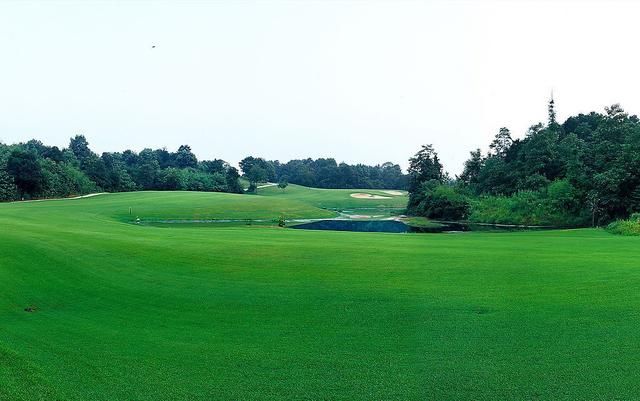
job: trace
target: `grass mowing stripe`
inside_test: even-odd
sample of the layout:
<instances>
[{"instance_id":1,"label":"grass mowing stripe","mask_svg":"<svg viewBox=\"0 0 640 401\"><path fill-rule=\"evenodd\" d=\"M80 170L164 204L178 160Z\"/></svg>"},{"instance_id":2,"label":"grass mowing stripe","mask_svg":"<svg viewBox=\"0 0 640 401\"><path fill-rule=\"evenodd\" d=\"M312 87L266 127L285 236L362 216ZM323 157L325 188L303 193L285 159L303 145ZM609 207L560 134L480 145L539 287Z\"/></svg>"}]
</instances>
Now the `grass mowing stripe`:
<instances>
[{"instance_id":1,"label":"grass mowing stripe","mask_svg":"<svg viewBox=\"0 0 640 401\"><path fill-rule=\"evenodd\" d=\"M0 398L33 399L22 390L34 385L45 398L78 399L487 399L633 399L640 391L640 355L636 341L640 333L640 272L637 268L639 238L614 236L600 230L424 235L306 231L261 227L151 227L125 223L128 204L158 216L216 215L251 212L254 202L266 202L255 215L278 214L285 203L305 215L325 212L297 198L270 203L270 197L258 195L240 206L224 194L140 193L108 195L80 200L0 205L0 360ZM34 313L23 311L29 304L38 307Z\"/></svg>"}]
</instances>

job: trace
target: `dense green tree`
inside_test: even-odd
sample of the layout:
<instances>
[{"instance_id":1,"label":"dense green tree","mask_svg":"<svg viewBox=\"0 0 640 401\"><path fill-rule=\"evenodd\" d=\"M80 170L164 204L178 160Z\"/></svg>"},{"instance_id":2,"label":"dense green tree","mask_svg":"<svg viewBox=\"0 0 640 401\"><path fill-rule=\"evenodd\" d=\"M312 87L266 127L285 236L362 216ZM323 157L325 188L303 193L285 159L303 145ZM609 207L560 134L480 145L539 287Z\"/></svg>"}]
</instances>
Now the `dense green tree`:
<instances>
[{"instance_id":1,"label":"dense green tree","mask_svg":"<svg viewBox=\"0 0 640 401\"><path fill-rule=\"evenodd\" d=\"M178 168L196 168L198 163L196 156L193 153L189 145L181 145L176 152L173 157L174 161L173 165Z\"/></svg>"},{"instance_id":2,"label":"dense green tree","mask_svg":"<svg viewBox=\"0 0 640 401\"><path fill-rule=\"evenodd\" d=\"M489 146L492 152L492 155L497 157L504 158L506 155L513 142L509 129L503 126L498 132Z\"/></svg>"},{"instance_id":3,"label":"dense green tree","mask_svg":"<svg viewBox=\"0 0 640 401\"><path fill-rule=\"evenodd\" d=\"M42 153L42 157L49 159L55 162L59 163L64 161L64 155L62 151L56 146L51 146L53 147L46 147Z\"/></svg>"},{"instance_id":4,"label":"dense green tree","mask_svg":"<svg viewBox=\"0 0 640 401\"><path fill-rule=\"evenodd\" d=\"M477 192L479 194L492 194L497 195L506 194L510 194L514 192L516 186L514 176L512 171L510 171L508 164L504 159L496 156L491 156L486 159L476 178L477 184L473 187Z\"/></svg>"},{"instance_id":5,"label":"dense green tree","mask_svg":"<svg viewBox=\"0 0 640 401\"><path fill-rule=\"evenodd\" d=\"M234 167L229 167L225 174L225 181L227 188L227 192L236 193L242 193L243 191L242 187L239 180L240 176L238 170Z\"/></svg>"},{"instance_id":6,"label":"dense green tree","mask_svg":"<svg viewBox=\"0 0 640 401\"><path fill-rule=\"evenodd\" d=\"M563 219L572 224L603 224L617 218L623 218L638 210L637 189L640 185L640 120L635 116L629 116L618 104L605 108L605 114L593 113L570 116L562 125L557 122L554 103L550 101L548 125L536 124L529 129L525 138L518 140L511 140L504 131L498 134L490 147L492 151L478 172L476 185L468 186L476 196L482 197L502 195L514 197L514 205L518 204L531 213L547 213L547 221L559 222ZM475 168L478 164L478 158L476 153L466 162ZM566 197L558 202L560 192L572 198L570 203ZM460 181L469 181L468 174L463 173ZM508 200L499 200L495 204L508 205ZM542 217L531 217L530 221L543 221ZM529 207L529 200L542 206ZM512 210L511 216L520 214ZM484 214L489 208L483 208Z\"/></svg>"},{"instance_id":7,"label":"dense green tree","mask_svg":"<svg viewBox=\"0 0 640 401\"><path fill-rule=\"evenodd\" d=\"M13 178L7 171L7 161L11 153L11 148L8 146L0 142L0 201L7 201L14 200L18 198L18 190L16 186Z\"/></svg>"},{"instance_id":8,"label":"dense green tree","mask_svg":"<svg viewBox=\"0 0 640 401\"><path fill-rule=\"evenodd\" d=\"M188 145L182 145L174 154L164 149L145 149L138 153L130 150L119 153L105 152L99 156L92 152L85 137L80 135L71 139L69 148L61 149L48 146L37 140L31 140L26 143L8 146L0 143L0 200L12 200L21 197L61 197L98 191L169 190L211 191L240 193L244 192L240 183L238 170L228 165L225 161L217 159L199 162ZM271 163L260 159L260 165L272 168ZM8 167L11 158L11 169ZM19 181L21 188L16 185Z\"/></svg>"},{"instance_id":9,"label":"dense green tree","mask_svg":"<svg viewBox=\"0 0 640 401\"><path fill-rule=\"evenodd\" d=\"M325 158L309 159L295 159L285 163L274 161L269 162L275 169L275 182L285 177L289 183L306 186L324 188L372 188L405 189L407 185L407 179L399 165L388 162L381 165L371 166L361 164L351 165L344 163L338 164L334 158Z\"/></svg>"},{"instance_id":10,"label":"dense green tree","mask_svg":"<svg viewBox=\"0 0 640 401\"><path fill-rule=\"evenodd\" d=\"M438 156L432 145L423 145L421 149L411 158L409 160L409 166L408 170L409 180L409 191L413 193L417 191L422 185L425 182L433 180L438 182L442 182L444 177L443 167L439 160Z\"/></svg>"},{"instance_id":11,"label":"dense green tree","mask_svg":"<svg viewBox=\"0 0 640 401\"><path fill-rule=\"evenodd\" d=\"M59 162L63 161L63 153L58 147L54 146L50 147L45 145L39 140L31 139L33 140L28 141L24 146L25 149L30 150L36 153L40 157L49 159L55 162Z\"/></svg>"},{"instance_id":12,"label":"dense green tree","mask_svg":"<svg viewBox=\"0 0 640 401\"><path fill-rule=\"evenodd\" d=\"M182 190L186 189L185 178L182 169L171 167L166 169L162 170L158 178L158 185L159 189L166 190Z\"/></svg>"},{"instance_id":13,"label":"dense green tree","mask_svg":"<svg viewBox=\"0 0 640 401\"><path fill-rule=\"evenodd\" d=\"M223 160L219 159L215 159L213 160L208 160L202 161L198 163L198 168L202 171L206 173L212 174L216 173L220 174L224 174L229 167L227 163Z\"/></svg>"},{"instance_id":14,"label":"dense green tree","mask_svg":"<svg viewBox=\"0 0 640 401\"><path fill-rule=\"evenodd\" d=\"M555 108L555 103L554 99L552 95L549 101L548 106L548 122L547 127L551 130L557 132L561 131L561 126L558 124L557 119Z\"/></svg>"},{"instance_id":15,"label":"dense green tree","mask_svg":"<svg viewBox=\"0 0 640 401\"><path fill-rule=\"evenodd\" d=\"M154 150L155 155L161 169L165 169L171 167L175 167L175 157L174 159L175 154L170 152L165 148L161 148L163 149L158 149Z\"/></svg>"},{"instance_id":16,"label":"dense green tree","mask_svg":"<svg viewBox=\"0 0 640 401\"><path fill-rule=\"evenodd\" d=\"M406 188L407 184L406 176L402 172L401 166L390 162L386 162L381 165L373 167L373 170L380 170L380 180L379 184L376 188L401 189Z\"/></svg>"},{"instance_id":17,"label":"dense green tree","mask_svg":"<svg viewBox=\"0 0 640 401\"><path fill-rule=\"evenodd\" d=\"M147 148L141 151L138 156L138 162L133 171L132 176L134 176L135 180L141 188L147 190L152 189L156 189L159 183L160 165L153 150Z\"/></svg>"},{"instance_id":18,"label":"dense green tree","mask_svg":"<svg viewBox=\"0 0 640 401\"><path fill-rule=\"evenodd\" d=\"M249 156L241 160L239 164L246 179L249 180L249 192L257 192L257 183L262 182L271 181L275 180L275 168L272 162L267 161L262 158Z\"/></svg>"},{"instance_id":19,"label":"dense green tree","mask_svg":"<svg viewBox=\"0 0 640 401\"><path fill-rule=\"evenodd\" d=\"M464 163L464 169L462 173L459 178L465 185L469 186L473 186L477 185L480 173L484 165L485 161L479 148L474 151L470 152L471 158Z\"/></svg>"},{"instance_id":20,"label":"dense green tree","mask_svg":"<svg viewBox=\"0 0 640 401\"><path fill-rule=\"evenodd\" d=\"M80 162L81 166L89 160L93 154L89 147L89 144L85 136L81 135L77 135L71 139L69 144L69 148L73 153L79 162Z\"/></svg>"},{"instance_id":21,"label":"dense green tree","mask_svg":"<svg viewBox=\"0 0 640 401\"><path fill-rule=\"evenodd\" d=\"M288 181L286 177L284 177L280 179L278 183L278 188L282 189L284 191L288 185Z\"/></svg>"},{"instance_id":22,"label":"dense green tree","mask_svg":"<svg viewBox=\"0 0 640 401\"><path fill-rule=\"evenodd\" d=\"M105 179L106 183L103 189L110 192L117 192L132 191L138 187L127 170L121 154L117 153L110 153L104 152L101 157L106 173L106 177Z\"/></svg>"},{"instance_id":23,"label":"dense green tree","mask_svg":"<svg viewBox=\"0 0 640 401\"><path fill-rule=\"evenodd\" d=\"M268 174L266 170L259 165L255 164L249 169L245 175L245 177L249 180L250 186L249 192L257 192L257 184L260 182L264 182L268 179Z\"/></svg>"},{"instance_id":24,"label":"dense green tree","mask_svg":"<svg viewBox=\"0 0 640 401\"><path fill-rule=\"evenodd\" d=\"M271 181L275 180L275 168L273 163L259 157L249 156L240 161L239 165L245 177L251 181L252 181L252 177L256 178L260 181ZM259 181L253 181L254 183Z\"/></svg>"},{"instance_id":25,"label":"dense green tree","mask_svg":"<svg viewBox=\"0 0 640 401\"><path fill-rule=\"evenodd\" d=\"M44 180L42 169L39 163L35 152L19 149L15 149L9 156L7 162L7 173L12 176L14 182L19 192L21 197L29 196L33 197L38 195L42 188Z\"/></svg>"},{"instance_id":26,"label":"dense green tree","mask_svg":"<svg viewBox=\"0 0 640 401\"><path fill-rule=\"evenodd\" d=\"M449 221L466 219L469 213L470 205L466 196L457 191L451 186L442 184L439 180L429 180L422 184L417 193L413 193L412 198L420 200L410 206L410 212L433 219Z\"/></svg>"},{"instance_id":27,"label":"dense green tree","mask_svg":"<svg viewBox=\"0 0 640 401\"><path fill-rule=\"evenodd\" d=\"M425 199L429 197L433 192L433 188L444 182L445 178L442 165L439 160L438 156L432 145L423 145L421 149L412 157L409 160L409 166L408 170L409 180L409 195L408 210L423 215L431 214L429 205L425 205Z\"/></svg>"},{"instance_id":28,"label":"dense green tree","mask_svg":"<svg viewBox=\"0 0 640 401\"><path fill-rule=\"evenodd\" d=\"M16 199L18 196L18 191L13 178L6 170L0 168L0 201L8 201Z\"/></svg>"},{"instance_id":29,"label":"dense green tree","mask_svg":"<svg viewBox=\"0 0 640 401\"><path fill-rule=\"evenodd\" d=\"M97 191L97 186L92 180L77 167L64 163L57 163L48 158L39 160L43 174L43 185L39 196L48 198L59 197L64 197L74 195L84 194Z\"/></svg>"}]
</instances>

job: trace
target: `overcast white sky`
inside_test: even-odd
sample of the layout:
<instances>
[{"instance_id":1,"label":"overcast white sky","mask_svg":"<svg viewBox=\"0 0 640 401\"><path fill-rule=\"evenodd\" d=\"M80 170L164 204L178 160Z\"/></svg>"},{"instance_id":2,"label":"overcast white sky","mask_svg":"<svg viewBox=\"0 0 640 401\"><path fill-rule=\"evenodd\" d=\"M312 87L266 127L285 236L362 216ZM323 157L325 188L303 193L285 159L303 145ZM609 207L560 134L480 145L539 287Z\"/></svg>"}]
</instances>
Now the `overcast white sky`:
<instances>
[{"instance_id":1,"label":"overcast white sky","mask_svg":"<svg viewBox=\"0 0 640 401\"><path fill-rule=\"evenodd\" d=\"M305 157L333 157L340 161L375 164L393 160L406 168L407 160L423 143L434 143L448 171L458 174L470 150L486 146L501 126L508 126L517 138L523 136L529 125L546 119L546 103L553 88L560 120L573 113L593 111L618 101L630 114L640 113L640 65L638 53L640 3L604 1L485 1L463 2L425 1L308 1L110 2L0 1L0 140L9 143L36 138L48 144L66 146L71 135L83 133L97 152L166 147L171 150L187 142L200 158L222 158L234 164L248 154L283 160Z\"/></svg>"}]
</instances>

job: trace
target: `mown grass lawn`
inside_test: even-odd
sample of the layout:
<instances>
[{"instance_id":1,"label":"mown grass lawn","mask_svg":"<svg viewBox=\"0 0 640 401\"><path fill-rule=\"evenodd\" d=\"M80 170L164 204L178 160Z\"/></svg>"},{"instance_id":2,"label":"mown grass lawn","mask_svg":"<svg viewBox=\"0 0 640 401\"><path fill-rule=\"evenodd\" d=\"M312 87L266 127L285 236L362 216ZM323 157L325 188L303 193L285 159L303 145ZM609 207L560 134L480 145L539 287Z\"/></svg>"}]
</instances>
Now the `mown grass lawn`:
<instances>
[{"instance_id":1,"label":"mown grass lawn","mask_svg":"<svg viewBox=\"0 0 640 401\"><path fill-rule=\"evenodd\" d=\"M93 399L97 400L218 399L459 399L480 400L511 399L635 399L640 392L640 266L638 262L640 238L615 236L598 229L512 233L400 234L329 232L280 229L273 227L154 227L127 223L129 206L143 216L174 217L250 215L260 219L291 209L303 217L326 212L299 199L280 199L276 205L269 196L242 196L239 202L225 194L142 193L108 195L85 199L0 205L0 399Z\"/></svg>"},{"instance_id":2,"label":"mown grass lawn","mask_svg":"<svg viewBox=\"0 0 640 401\"><path fill-rule=\"evenodd\" d=\"M331 189L311 188L298 185L290 184L284 190L274 186L267 187L258 189L258 195L265 197L269 197L275 200L284 199L300 201L313 206L323 208L344 210L347 209L366 209L377 208L381 209L390 208L401 209L405 208L408 200L406 191L379 190L363 189ZM380 198L365 199L352 197L351 194L369 194Z\"/></svg>"}]
</instances>

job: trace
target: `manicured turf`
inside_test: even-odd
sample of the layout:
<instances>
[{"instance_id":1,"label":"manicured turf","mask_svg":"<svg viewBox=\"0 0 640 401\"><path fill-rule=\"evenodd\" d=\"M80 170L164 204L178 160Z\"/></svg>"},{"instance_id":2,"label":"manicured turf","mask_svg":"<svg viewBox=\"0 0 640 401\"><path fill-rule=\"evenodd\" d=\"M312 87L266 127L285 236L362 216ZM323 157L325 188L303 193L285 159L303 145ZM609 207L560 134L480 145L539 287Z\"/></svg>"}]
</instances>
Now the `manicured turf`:
<instances>
[{"instance_id":1,"label":"manicured turf","mask_svg":"<svg viewBox=\"0 0 640 401\"><path fill-rule=\"evenodd\" d=\"M294 198L284 198L272 199L260 196L219 193L193 192L149 192L110 194L88 198L47 201L43 208L32 206L41 202L14 203L10 205L0 204L0 208L10 207L15 217L29 219L40 218L43 212L46 216L53 211L56 216L63 216L68 219L84 216L109 220L113 219L129 222L138 218L144 221L167 220L175 219L182 220L215 219L276 219L283 213L288 218L328 218L336 216L334 212L322 209Z\"/></svg>"},{"instance_id":2,"label":"manicured turf","mask_svg":"<svg viewBox=\"0 0 640 401\"><path fill-rule=\"evenodd\" d=\"M291 184L283 190L275 186L258 189L259 196L267 196L274 199L293 199L304 202L317 207L323 208L344 210L349 209L394 208L402 209L406 207L408 198L405 191L395 191L402 192L403 196L393 196L381 190L355 189L328 189L310 188ZM362 193L387 197L384 199L360 199L352 197L351 194Z\"/></svg>"},{"instance_id":3,"label":"manicured turf","mask_svg":"<svg viewBox=\"0 0 640 401\"><path fill-rule=\"evenodd\" d=\"M225 217L250 213L252 218L269 217L291 208L304 217L325 212L297 199L217 194L145 193L108 195L85 199L0 205L0 399L89 399L93 400L224 399L467 399L471 400L522 399L634 399L640 392L640 272L638 261L640 238L615 236L598 229L520 233L386 234L309 231L259 227L155 227L128 223L128 207L141 216L158 218Z\"/></svg>"}]
</instances>

